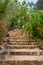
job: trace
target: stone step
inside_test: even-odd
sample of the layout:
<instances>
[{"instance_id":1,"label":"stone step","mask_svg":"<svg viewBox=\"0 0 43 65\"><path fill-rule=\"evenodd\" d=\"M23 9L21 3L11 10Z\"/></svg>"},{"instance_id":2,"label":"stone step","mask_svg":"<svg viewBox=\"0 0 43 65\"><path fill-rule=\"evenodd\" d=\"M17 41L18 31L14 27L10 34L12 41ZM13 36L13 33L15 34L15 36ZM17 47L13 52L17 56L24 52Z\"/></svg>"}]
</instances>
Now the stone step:
<instances>
[{"instance_id":1,"label":"stone step","mask_svg":"<svg viewBox=\"0 0 43 65\"><path fill-rule=\"evenodd\" d=\"M43 51L42 50L34 49L8 49L6 50L2 53L0 55L6 55L4 54L9 55L7 54L12 55L43 55Z\"/></svg>"},{"instance_id":2,"label":"stone step","mask_svg":"<svg viewBox=\"0 0 43 65\"><path fill-rule=\"evenodd\" d=\"M43 61L7 61L3 63L3 61L0 61L0 65L43 65Z\"/></svg>"},{"instance_id":3,"label":"stone step","mask_svg":"<svg viewBox=\"0 0 43 65\"><path fill-rule=\"evenodd\" d=\"M9 55L27 55L31 56L29 55L35 56L35 55L39 56L42 55L40 51L39 53L37 52L10 52ZM8 54L9 53L5 54L8 55Z\"/></svg>"},{"instance_id":4,"label":"stone step","mask_svg":"<svg viewBox=\"0 0 43 65\"><path fill-rule=\"evenodd\" d=\"M41 56L34 56L30 55L32 56L24 55L18 55L12 56L14 55L7 56L6 54L6 57L4 61L43 61L43 56L39 55Z\"/></svg>"},{"instance_id":5,"label":"stone step","mask_svg":"<svg viewBox=\"0 0 43 65\"><path fill-rule=\"evenodd\" d=\"M9 50L11 52L43 52L43 50L35 49L6 49L7 52Z\"/></svg>"},{"instance_id":6,"label":"stone step","mask_svg":"<svg viewBox=\"0 0 43 65\"><path fill-rule=\"evenodd\" d=\"M9 55L30 55L28 56L32 55L34 56L37 55L38 56L43 55L43 52L38 52L40 53L36 52L10 52ZM8 53L7 52L7 54L8 54Z\"/></svg>"},{"instance_id":7,"label":"stone step","mask_svg":"<svg viewBox=\"0 0 43 65\"><path fill-rule=\"evenodd\" d=\"M11 41L7 44L14 45L36 45L38 44L34 42L22 41Z\"/></svg>"},{"instance_id":8,"label":"stone step","mask_svg":"<svg viewBox=\"0 0 43 65\"><path fill-rule=\"evenodd\" d=\"M20 39L16 40L14 40L7 38L9 39L6 39L2 42L6 43L5 42L7 43L7 40L9 40L9 44L13 45L12 44L24 45L31 45L32 44L36 45L39 44L35 41L23 40L18 40Z\"/></svg>"},{"instance_id":9,"label":"stone step","mask_svg":"<svg viewBox=\"0 0 43 65\"><path fill-rule=\"evenodd\" d=\"M9 38L9 41L15 41L19 40L22 41L20 40L24 41L27 39L23 38L23 39L20 38ZM29 40L27 40L27 41L28 41Z\"/></svg>"},{"instance_id":10,"label":"stone step","mask_svg":"<svg viewBox=\"0 0 43 65\"><path fill-rule=\"evenodd\" d=\"M7 48L14 49L25 49L23 48L29 49L38 48L38 45L7 45Z\"/></svg>"}]
</instances>

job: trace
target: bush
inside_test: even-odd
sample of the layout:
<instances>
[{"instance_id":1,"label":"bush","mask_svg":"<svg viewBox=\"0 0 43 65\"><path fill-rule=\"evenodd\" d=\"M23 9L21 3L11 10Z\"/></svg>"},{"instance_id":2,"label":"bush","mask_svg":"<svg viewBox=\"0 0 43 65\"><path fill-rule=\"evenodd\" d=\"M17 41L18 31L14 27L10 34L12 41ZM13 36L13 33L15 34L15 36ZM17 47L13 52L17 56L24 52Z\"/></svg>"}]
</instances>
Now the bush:
<instances>
[{"instance_id":1,"label":"bush","mask_svg":"<svg viewBox=\"0 0 43 65\"><path fill-rule=\"evenodd\" d=\"M43 41L43 11L34 11L31 13L30 11L28 22L27 22L23 25L25 26L24 30L27 31L32 34L31 38L34 39L42 39Z\"/></svg>"}]
</instances>

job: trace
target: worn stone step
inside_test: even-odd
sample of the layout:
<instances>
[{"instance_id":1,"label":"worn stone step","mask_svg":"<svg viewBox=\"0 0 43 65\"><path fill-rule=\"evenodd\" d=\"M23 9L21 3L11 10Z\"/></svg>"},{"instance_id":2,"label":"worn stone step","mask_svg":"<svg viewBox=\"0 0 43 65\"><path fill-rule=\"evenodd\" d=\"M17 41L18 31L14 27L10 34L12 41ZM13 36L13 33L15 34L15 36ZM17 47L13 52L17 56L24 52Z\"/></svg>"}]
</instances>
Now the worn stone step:
<instances>
[{"instance_id":1,"label":"worn stone step","mask_svg":"<svg viewBox=\"0 0 43 65\"><path fill-rule=\"evenodd\" d=\"M5 54L14 55L43 55L43 51L42 50L34 49L8 49L6 50L2 53L0 55L7 55Z\"/></svg>"},{"instance_id":2,"label":"worn stone step","mask_svg":"<svg viewBox=\"0 0 43 65\"><path fill-rule=\"evenodd\" d=\"M7 44L9 44L13 45L11 44L16 45L18 44L19 45L37 45L37 43L28 41L11 41Z\"/></svg>"},{"instance_id":3,"label":"worn stone step","mask_svg":"<svg viewBox=\"0 0 43 65\"><path fill-rule=\"evenodd\" d=\"M1 63L3 60L3 62L7 62L8 61L9 62L16 61L17 64L17 61L22 62L20 61L25 62L23 61L30 62L30 61L33 62L33 61L37 62L35 61L39 62L43 62L43 56L39 55L41 56L34 56L22 55L24 56L21 55L17 56L19 55L12 56L14 55L10 56L12 55L8 56L7 54L4 58L4 56L0 58Z\"/></svg>"},{"instance_id":4,"label":"worn stone step","mask_svg":"<svg viewBox=\"0 0 43 65\"><path fill-rule=\"evenodd\" d=\"M18 44L23 45L31 45L32 44L36 45L39 44L35 41L34 41L30 40L32 41L26 40L18 40L20 39L16 40L14 38L14 40L11 38L12 39L8 38L6 40L5 38L3 42L5 43L6 41L6 44L9 39L9 43L7 43L13 45L11 44L16 44L20 45Z\"/></svg>"},{"instance_id":5,"label":"worn stone step","mask_svg":"<svg viewBox=\"0 0 43 65\"><path fill-rule=\"evenodd\" d=\"M37 53L39 52L11 52L8 54L13 55L30 55L28 56L32 55L34 56L37 55L38 56L43 55L43 53L41 52Z\"/></svg>"},{"instance_id":6,"label":"worn stone step","mask_svg":"<svg viewBox=\"0 0 43 65\"><path fill-rule=\"evenodd\" d=\"M43 61L5 61L3 64L3 61L0 61L0 65L43 65Z\"/></svg>"},{"instance_id":7,"label":"worn stone step","mask_svg":"<svg viewBox=\"0 0 43 65\"><path fill-rule=\"evenodd\" d=\"M41 52L39 51L43 52L43 50L35 49L8 49L8 50L16 52Z\"/></svg>"},{"instance_id":8,"label":"worn stone step","mask_svg":"<svg viewBox=\"0 0 43 65\"><path fill-rule=\"evenodd\" d=\"M43 60L43 56L39 55L41 56L34 56L30 55L32 56L24 55L14 55L16 56L11 55L10 56L6 56L5 61L15 61L13 60L18 61L39 61Z\"/></svg>"},{"instance_id":9,"label":"worn stone step","mask_svg":"<svg viewBox=\"0 0 43 65\"><path fill-rule=\"evenodd\" d=\"M24 48L29 49L38 48L38 45L7 45L7 48L14 49L23 49Z\"/></svg>"}]
</instances>

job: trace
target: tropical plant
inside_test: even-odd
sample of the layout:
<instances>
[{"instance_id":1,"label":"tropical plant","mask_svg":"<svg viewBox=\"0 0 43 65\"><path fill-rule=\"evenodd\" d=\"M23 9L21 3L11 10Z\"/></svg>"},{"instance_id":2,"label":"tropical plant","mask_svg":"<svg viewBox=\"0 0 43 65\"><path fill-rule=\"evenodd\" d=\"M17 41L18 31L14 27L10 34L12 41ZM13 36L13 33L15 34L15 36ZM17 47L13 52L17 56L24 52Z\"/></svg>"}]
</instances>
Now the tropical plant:
<instances>
[{"instance_id":1,"label":"tropical plant","mask_svg":"<svg viewBox=\"0 0 43 65\"><path fill-rule=\"evenodd\" d=\"M34 38L39 39L43 39L43 24L42 26L43 22L43 18L42 14L43 16L43 11L35 11L31 13L32 12L30 12L28 20L24 25L25 26L24 30L27 31L32 34L32 40L33 38L36 39Z\"/></svg>"},{"instance_id":2,"label":"tropical plant","mask_svg":"<svg viewBox=\"0 0 43 65\"><path fill-rule=\"evenodd\" d=\"M5 37L7 32L6 21L6 15L5 11L7 6L8 0L0 0L0 43L4 37Z\"/></svg>"}]
</instances>

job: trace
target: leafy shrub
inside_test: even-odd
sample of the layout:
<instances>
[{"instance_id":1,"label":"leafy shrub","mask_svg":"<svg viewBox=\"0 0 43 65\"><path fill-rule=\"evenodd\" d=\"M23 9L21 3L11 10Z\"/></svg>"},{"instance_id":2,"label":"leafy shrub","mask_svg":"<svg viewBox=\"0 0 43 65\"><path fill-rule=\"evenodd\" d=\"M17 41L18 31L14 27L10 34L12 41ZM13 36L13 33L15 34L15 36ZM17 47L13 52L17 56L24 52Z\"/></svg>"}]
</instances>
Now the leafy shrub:
<instances>
[{"instance_id":1,"label":"leafy shrub","mask_svg":"<svg viewBox=\"0 0 43 65\"><path fill-rule=\"evenodd\" d=\"M23 29L31 33L32 35L32 37L30 38L35 39L42 39L43 41L43 11L35 11L31 13L32 12L30 12L28 21L24 24L25 28Z\"/></svg>"}]
</instances>

